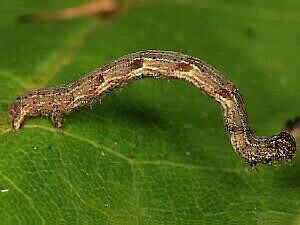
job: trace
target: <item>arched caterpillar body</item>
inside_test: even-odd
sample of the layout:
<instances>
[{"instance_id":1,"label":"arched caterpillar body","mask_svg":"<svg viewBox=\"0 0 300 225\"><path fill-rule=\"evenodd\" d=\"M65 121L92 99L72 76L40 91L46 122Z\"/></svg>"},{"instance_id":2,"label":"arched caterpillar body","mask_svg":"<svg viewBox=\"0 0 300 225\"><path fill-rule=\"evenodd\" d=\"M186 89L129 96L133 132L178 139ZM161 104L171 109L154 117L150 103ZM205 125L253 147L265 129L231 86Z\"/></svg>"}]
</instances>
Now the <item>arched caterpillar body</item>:
<instances>
[{"instance_id":1,"label":"arched caterpillar body","mask_svg":"<svg viewBox=\"0 0 300 225\"><path fill-rule=\"evenodd\" d=\"M258 137L254 135L249 126L242 98L237 88L218 71L202 61L193 57L179 53L167 51L158 51L150 50L127 55L102 67L91 72L86 76L73 83L57 87L32 91L17 98L15 102L11 105L10 112L14 129L18 130L26 118L38 115L50 116L56 128L62 128L63 120L63 115L71 112L77 108L86 105L91 104L116 88L126 85L136 80L148 77L174 79L181 79L193 84L203 92L217 101L221 106L223 112L225 125L233 146L237 153L247 162L251 165L259 163L271 163L275 161L287 160L292 159L295 154L296 148L295 140L293 136L287 132L283 131L278 134L271 137Z\"/></svg>"}]
</instances>

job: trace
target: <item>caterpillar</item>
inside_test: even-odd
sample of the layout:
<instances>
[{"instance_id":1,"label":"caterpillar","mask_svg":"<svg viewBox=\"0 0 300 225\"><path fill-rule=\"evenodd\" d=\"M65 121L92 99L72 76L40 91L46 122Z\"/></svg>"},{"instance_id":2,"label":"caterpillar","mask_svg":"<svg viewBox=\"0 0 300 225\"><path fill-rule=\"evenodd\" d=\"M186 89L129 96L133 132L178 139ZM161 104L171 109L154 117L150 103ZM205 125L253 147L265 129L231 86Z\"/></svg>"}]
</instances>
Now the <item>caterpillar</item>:
<instances>
[{"instance_id":1,"label":"caterpillar","mask_svg":"<svg viewBox=\"0 0 300 225\"><path fill-rule=\"evenodd\" d=\"M217 70L199 59L180 53L168 51L147 50L126 55L89 73L75 82L57 87L34 90L18 97L11 106L9 112L12 121L12 125L15 130L21 129L20 128L26 118L41 115L50 117L55 127L59 129L63 127L63 118L65 114L69 114L75 109L86 105L90 105L115 89L124 86L144 77L175 79L180 79L192 84L198 88L205 94L213 98L221 107L223 114L225 126L230 138L232 145L235 150L249 165L254 166L258 163L266 164L270 164L277 161L290 160L294 157L296 150L296 145L294 137L288 131L282 131L278 134L270 137L259 137L254 134L250 128L242 97L238 89Z\"/></svg>"}]
</instances>

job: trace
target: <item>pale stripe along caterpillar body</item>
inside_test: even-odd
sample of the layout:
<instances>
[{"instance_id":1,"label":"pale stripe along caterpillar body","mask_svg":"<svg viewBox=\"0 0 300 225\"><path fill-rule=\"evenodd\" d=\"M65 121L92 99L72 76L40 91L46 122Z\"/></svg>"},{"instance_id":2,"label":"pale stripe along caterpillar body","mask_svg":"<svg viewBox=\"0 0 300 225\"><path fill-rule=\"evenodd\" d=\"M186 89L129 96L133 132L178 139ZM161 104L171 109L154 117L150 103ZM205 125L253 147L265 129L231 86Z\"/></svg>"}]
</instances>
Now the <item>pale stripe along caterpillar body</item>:
<instances>
[{"instance_id":1,"label":"pale stripe along caterpillar body","mask_svg":"<svg viewBox=\"0 0 300 225\"><path fill-rule=\"evenodd\" d=\"M231 140L233 147L242 158L251 165L259 163L271 163L275 161L288 160L292 159L295 155L296 147L295 140L293 136L287 132L283 131L278 134L271 137L258 137L254 135L249 126L247 117L242 98L237 88L218 71L204 62L196 58L179 53L167 51L158 51L150 50L127 55L91 72L86 76L70 84L56 87L31 91L17 98L15 102L11 105L10 112L13 128L18 130L26 118L39 115L50 116L56 128L62 128L64 114L68 114L77 108L86 105L91 104L116 88L126 85L136 80L148 77L174 79L180 79L191 83L200 89L204 93L216 100L220 105L222 109L226 128Z\"/></svg>"}]
</instances>

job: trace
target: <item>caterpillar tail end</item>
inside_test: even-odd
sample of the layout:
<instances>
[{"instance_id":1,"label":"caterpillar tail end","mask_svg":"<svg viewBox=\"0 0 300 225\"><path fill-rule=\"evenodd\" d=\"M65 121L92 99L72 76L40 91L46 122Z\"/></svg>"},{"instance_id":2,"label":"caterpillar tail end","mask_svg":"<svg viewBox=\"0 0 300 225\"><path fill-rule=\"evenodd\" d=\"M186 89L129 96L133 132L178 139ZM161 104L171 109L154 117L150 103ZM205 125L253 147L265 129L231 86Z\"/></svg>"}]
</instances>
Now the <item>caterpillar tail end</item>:
<instances>
[{"instance_id":1,"label":"caterpillar tail end","mask_svg":"<svg viewBox=\"0 0 300 225\"><path fill-rule=\"evenodd\" d=\"M295 157L296 153L296 141L293 135L288 132L284 131L282 131L278 136L276 141L275 146L277 149L277 153L279 160L291 160Z\"/></svg>"}]
</instances>

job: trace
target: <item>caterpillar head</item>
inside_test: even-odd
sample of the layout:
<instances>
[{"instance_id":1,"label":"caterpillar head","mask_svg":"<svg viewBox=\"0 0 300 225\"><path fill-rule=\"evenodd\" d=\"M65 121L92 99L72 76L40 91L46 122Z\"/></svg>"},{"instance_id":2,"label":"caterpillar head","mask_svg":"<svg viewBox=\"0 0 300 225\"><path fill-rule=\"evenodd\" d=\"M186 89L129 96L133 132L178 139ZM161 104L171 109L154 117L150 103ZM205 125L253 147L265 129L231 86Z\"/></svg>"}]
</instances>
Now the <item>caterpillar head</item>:
<instances>
[{"instance_id":1,"label":"caterpillar head","mask_svg":"<svg viewBox=\"0 0 300 225\"><path fill-rule=\"evenodd\" d=\"M10 107L9 111L9 115L12 121L12 125L15 130L21 129L20 128L25 118L26 114L25 110L24 109L24 105L21 97L20 97L15 100L15 101Z\"/></svg>"}]
</instances>

